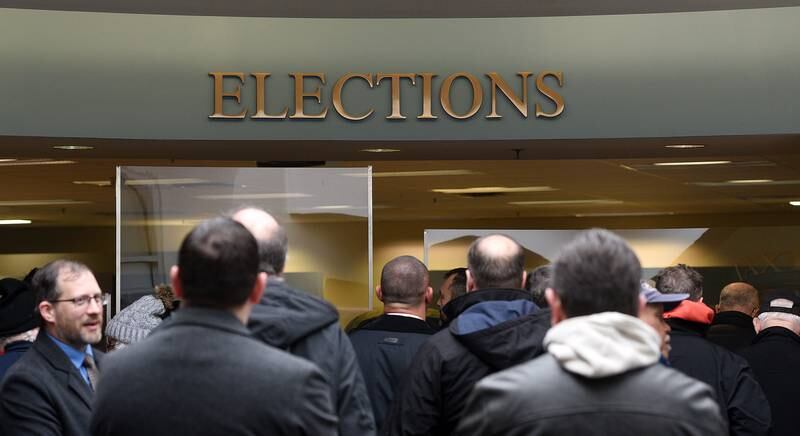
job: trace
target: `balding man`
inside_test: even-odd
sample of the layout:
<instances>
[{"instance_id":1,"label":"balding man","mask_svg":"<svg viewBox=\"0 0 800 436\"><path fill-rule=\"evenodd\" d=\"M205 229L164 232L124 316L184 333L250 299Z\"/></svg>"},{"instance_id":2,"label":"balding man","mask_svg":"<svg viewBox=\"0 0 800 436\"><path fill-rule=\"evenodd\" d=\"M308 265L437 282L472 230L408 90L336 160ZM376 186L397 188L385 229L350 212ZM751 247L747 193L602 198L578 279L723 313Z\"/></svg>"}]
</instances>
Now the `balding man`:
<instances>
[{"instance_id":1,"label":"balding man","mask_svg":"<svg viewBox=\"0 0 800 436\"><path fill-rule=\"evenodd\" d=\"M447 435L453 432L463 413L469 393L476 382L487 375L528 360L543 353L542 340L550 324L550 312L541 310L533 303L531 294L521 288L525 282L524 251L519 244L507 236L495 234L477 239L470 247L467 262L467 294L453 300L447 305L453 315L450 325L430 338L418 351L397 394L384 427L384 435Z\"/></svg>"},{"instance_id":2,"label":"balding man","mask_svg":"<svg viewBox=\"0 0 800 436\"><path fill-rule=\"evenodd\" d=\"M359 364L367 383L367 387L377 425L379 431L398 386L418 349L435 331L426 322L426 305L431 302L433 292L429 282L429 272L423 263L411 256L400 256L387 263L381 273L380 285L376 287L376 296L384 305L384 314L353 331L349 335L359 360Z\"/></svg>"},{"instance_id":3,"label":"balding man","mask_svg":"<svg viewBox=\"0 0 800 436\"><path fill-rule=\"evenodd\" d=\"M716 306L716 314L712 323L706 334L708 340L726 348L731 351L738 352L749 345L755 337L756 333L753 327L753 317L757 316L759 311L759 295L757 289L747 283L736 282L727 285L722 289L719 302Z\"/></svg>"},{"instance_id":4,"label":"balding man","mask_svg":"<svg viewBox=\"0 0 800 436\"><path fill-rule=\"evenodd\" d=\"M375 424L364 380L358 366L357 357L349 340L340 327L338 313L334 306L322 299L290 287L283 278L283 274L288 248L288 238L284 229L271 215L258 208L242 208L231 217L245 226L254 236L258 244L259 270L268 274L267 286L259 303L253 307L248 326L255 337L268 344L309 360L320 367L330 384L332 402L339 418L339 435L358 436L375 434Z\"/></svg>"}]
</instances>

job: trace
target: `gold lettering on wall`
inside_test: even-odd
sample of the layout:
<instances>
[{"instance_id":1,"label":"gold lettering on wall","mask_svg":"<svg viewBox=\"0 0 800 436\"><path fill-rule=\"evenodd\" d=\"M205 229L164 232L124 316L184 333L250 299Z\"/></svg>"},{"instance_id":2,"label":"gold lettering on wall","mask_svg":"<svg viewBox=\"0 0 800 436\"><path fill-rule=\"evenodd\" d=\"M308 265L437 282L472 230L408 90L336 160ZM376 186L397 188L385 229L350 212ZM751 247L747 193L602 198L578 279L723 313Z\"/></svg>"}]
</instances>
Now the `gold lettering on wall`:
<instances>
[{"instance_id":1,"label":"gold lettering on wall","mask_svg":"<svg viewBox=\"0 0 800 436\"><path fill-rule=\"evenodd\" d=\"M517 73L522 79L522 97L521 99L515 94L513 90L497 72L491 72L486 74L490 78L491 84L491 113L485 117L491 119L499 119L503 117L497 113L496 106L497 89L499 89L523 116L524 118L528 118L528 92L527 79L533 72L521 72Z\"/></svg>"},{"instance_id":2,"label":"gold lettering on wall","mask_svg":"<svg viewBox=\"0 0 800 436\"><path fill-rule=\"evenodd\" d=\"M266 113L266 79L272 74L259 72L250 74L256 79L256 113L251 116L252 119L285 119L288 113L288 108L284 107L283 111L277 115L273 115Z\"/></svg>"},{"instance_id":3,"label":"gold lettering on wall","mask_svg":"<svg viewBox=\"0 0 800 436\"><path fill-rule=\"evenodd\" d=\"M390 73L392 74L376 73L376 86L379 86L382 79L387 78L391 78L391 91L392 111L390 115L385 118L388 119L406 119L406 117L402 115L401 111L400 92L400 83L401 79L407 79L411 81L411 85L415 86L415 79L416 75L412 73Z\"/></svg>"},{"instance_id":4,"label":"gold lettering on wall","mask_svg":"<svg viewBox=\"0 0 800 436\"><path fill-rule=\"evenodd\" d=\"M535 116L540 117L553 118L559 116L564 111L565 105L563 97L545 84L544 79L547 76L552 76L557 79L559 87L563 87L563 73L560 71L554 71L544 70L536 78L536 88L544 95L554 102L556 108L554 112L550 113L546 113L542 111L538 102L535 106Z\"/></svg>"},{"instance_id":5,"label":"gold lettering on wall","mask_svg":"<svg viewBox=\"0 0 800 436\"><path fill-rule=\"evenodd\" d=\"M482 90L480 83L476 77L466 72L459 72L453 74L446 78L441 87L440 94L440 101L443 108L447 114L456 119L468 119L477 113L481 106L483 97ZM472 88L472 104L469 110L463 114L458 114L453 110L450 95L453 82L459 78L466 78L469 82Z\"/></svg>"},{"instance_id":6,"label":"gold lettering on wall","mask_svg":"<svg viewBox=\"0 0 800 436\"><path fill-rule=\"evenodd\" d=\"M305 92L305 78L315 78L321 81L322 86L326 83L324 73L289 73L294 78L295 88L294 98L295 102L295 112L289 117L292 119L323 119L326 117L328 110L327 106L323 106L322 112L315 114L306 114L304 111L304 99L309 98L314 98L317 103L321 104L321 87L317 86L312 92Z\"/></svg>"},{"instance_id":7,"label":"gold lettering on wall","mask_svg":"<svg viewBox=\"0 0 800 436\"><path fill-rule=\"evenodd\" d=\"M431 73L420 73L418 74L422 79L423 89L422 112L416 119L436 119L439 117L432 115L432 78L438 75Z\"/></svg>"},{"instance_id":8,"label":"gold lettering on wall","mask_svg":"<svg viewBox=\"0 0 800 436\"><path fill-rule=\"evenodd\" d=\"M212 119L240 119L245 118L248 109L243 109L239 114L233 115L226 115L223 111L223 102L224 98L231 98L235 99L236 103L240 103L241 86L244 82L244 73L238 72L211 72L208 74L214 78L214 112L208 117ZM238 78L240 82L232 93L223 91L224 79L225 77L234 77Z\"/></svg>"},{"instance_id":9,"label":"gold lettering on wall","mask_svg":"<svg viewBox=\"0 0 800 436\"><path fill-rule=\"evenodd\" d=\"M333 88L332 93L332 100L335 111L344 118L353 121L359 121L365 119L374 113L374 109L370 109L366 114L360 116L351 114L346 111L343 105L341 96L343 87L348 80L355 78L359 78L367 82L370 88L373 88L373 84L372 75L366 73L362 74L352 73L347 73L338 79Z\"/></svg>"}]
</instances>

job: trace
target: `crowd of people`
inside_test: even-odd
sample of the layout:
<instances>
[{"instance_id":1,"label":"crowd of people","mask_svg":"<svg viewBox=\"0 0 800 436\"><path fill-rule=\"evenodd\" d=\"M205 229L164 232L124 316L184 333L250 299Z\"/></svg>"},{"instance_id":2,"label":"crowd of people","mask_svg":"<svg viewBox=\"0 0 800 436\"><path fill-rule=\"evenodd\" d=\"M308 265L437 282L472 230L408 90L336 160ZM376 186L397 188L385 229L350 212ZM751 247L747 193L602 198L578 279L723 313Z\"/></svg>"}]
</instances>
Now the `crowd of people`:
<instances>
[{"instance_id":1,"label":"crowd of people","mask_svg":"<svg viewBox=\"0 0 800 436\"><path fill-rule=\"evenodd\" d=\"M167 284L122 310L103 328L103 305L109 301L86 264L60 259L38 268L23 280L0 279L0 427L0 435L388 435L740 435L794 435L793 399L800 389L800 293L790 289L759 291L748 283L732 283L722 288L718 305L713 309L703 302L703 276L686 264L666 268L645 282L639 260L625 241L602 228L584 231L562 248L552 263L526 273L524 249L510 237L496 233L479 238L470 245L465 267L446 272L436 299L427 267L413 256L400 256L384 264L375 294L383 304L383 313L359 318L343 331L334 305L291 286L283 277L288 247L286 231L266 211L246 207L230 215L199 223L183 240ZM108 354L97 348L105 335ZM429 308L434 302L441 308L433 317Z\"/></svg>"}]
</instances>

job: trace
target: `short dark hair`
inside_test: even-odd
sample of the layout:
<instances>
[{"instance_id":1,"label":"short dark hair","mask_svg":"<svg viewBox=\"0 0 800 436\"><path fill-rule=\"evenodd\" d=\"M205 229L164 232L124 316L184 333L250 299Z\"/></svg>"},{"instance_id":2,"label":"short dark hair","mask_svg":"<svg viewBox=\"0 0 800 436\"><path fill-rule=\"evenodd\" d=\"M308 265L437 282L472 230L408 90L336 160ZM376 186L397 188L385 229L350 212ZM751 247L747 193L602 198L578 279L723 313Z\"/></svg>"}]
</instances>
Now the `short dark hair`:
<instances>
[{"instance_id":1,"label":"short dark hair","mask_svg":"<svg viewBox=\"0 0 800 436\"><path fill-rule=\"evenodd\" d=\"M191 305L226 309L236 307L245 303L255 283L259 271L258 264L258 246L252 234L241 224L229 218L215 218L203 222L193 229L183 240L178 255L179 279L183 289L183 297Z\"/></svg>"},{"instance_id":2,"label":"short dark hair","mask_svg":"<svg viewBox=\"0 0 800 436\"><path fill-rule=\"evenodd\" d=\"M463 267L459 267L450 270L445 273L443 277L444 281L448 280L452 275L453 278L449 288L451 293L451 299L461 296L466 294L466 273L467 269Z\"/></svg>"},{"instance_id":3,"label":"short dark hair","mask_svg":"<svg viewBox=\"0 0 800 436\"><path fill-rule=\"evenodd\" d=\"M685 293L690 295L689 299L693 301L699 301L703 295L703 277L699 272L685 264L678 264L678 265L665 268L653 277L656 289L662 293L669 294Z\"/></svg>"},{"instance_id":4,"label":"short dark hair","mask_svg":"<svg viewBox=\"0 0 800 436\"><path fill-rule=\"evenodd\" d=\"M638 314L641 266L637 256L622 238L604 229L591 229L581 233L563 248L553 263L552 287L560 299L563 311L567 317L574 317L609 311L618 312L634 316Z\"/></svg>"},{"instance_id":5,"label":"short dark hair","mask_svg":"<svg viewBox=\"0 0 800 436\"><path fill-rule=\"evenodd\" d=\"M85 272L91 272L87 265L77 261L62 259L58 259L45 265L36 271L31 279L31 286L36 293L38 302L58 300L61 295L61 291L58 287L58 279L62 270L66 270L66 274L71 275L79 275Z\"/></svg>"},{"instance_id":6,"label":"short dark hair","mask_svg":"<svg viewBox=\"0 0 800 436\"><path fill-rule=\"evenodd\" d=\"M480 237L471 244L468 254L468 268L478 289L493 288L520 288L522 284L522 278L524 270L524 250L514 239L504 235L494 234ZM499 238L505 239L510 242L510 250L503 250L499 253L486 246Z\"/></svg>"},{"instance_id":7,"label":"short dark hair","mask_svg":"<svg viewBox=\"0 0 800 436\"><path fill-rule=\"evenodd\" d=\"M528 274L526 280L525 287L531 294L535 303L540 307L549 307L545 296L545 290L551 286L551 282L552 270L551 266L548 264L537 267Z\"/></svg>"},{"instance_id":8,"label":"short dark hair","mask_svg":"<svg viewBox=\"0 0 800 436\"><path fill-rule=\"evenodd\" d=\"M424 302L424 298L426 290L429 285L429 272L425 265L413 256L400 256L393 259L384 265L381 275L381 290L384 304L402 304L412 306L417 306Z\"/></svg>"},{"instance_id":9,"label":"short dark hair","mask_svg":"<svg viewBox=\"0 0 800 436\"><path fill-rule=\"evenodd\" d=\"M286 232L282 226L278 226L271 234L268 239L257 239L259 262L259 270L268 274L273 274L278 275L283 273L285 265L288 249L288 237Z\"/></svg>"}]
</instances>

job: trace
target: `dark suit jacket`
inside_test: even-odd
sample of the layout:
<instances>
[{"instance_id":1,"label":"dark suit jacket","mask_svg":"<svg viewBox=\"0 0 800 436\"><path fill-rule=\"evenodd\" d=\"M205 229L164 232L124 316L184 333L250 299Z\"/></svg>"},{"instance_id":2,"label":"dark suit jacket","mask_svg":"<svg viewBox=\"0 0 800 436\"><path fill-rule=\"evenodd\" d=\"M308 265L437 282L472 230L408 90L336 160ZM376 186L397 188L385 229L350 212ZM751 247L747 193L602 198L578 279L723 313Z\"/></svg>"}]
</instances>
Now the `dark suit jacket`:
<instances>
[{"instance_id":1,"label":"dark suit jacket","mask_svg":"<svg viewBox=\"0 0 800 436\"><path fill-rule=\"evenodd\" d=\"M7 372L0 388L0 435L35 435L39 436L58 435L86 435L88 432L93 392L63 351L52 341L42 328L32 348ZM103 353L95 349L94 356L98 369L103 370Z\"/></svg>"},{"instance_id":2,"label":"dark suit jacket","mask_svg":"<svg viewBox=\"0 0 800 436\"><path fill-rule=\"evenodd\" d=\"M173 313L170 323L164 323L145 340L113 353L107 358L102 378L98 385L95 408L91 423L92 435L190 435L194 436L275 435L300 435L323 436L337 434L337 421L331 401L328 385L320 370L312 363L266 345L251 337L244 325L231 314L225 311L192 307L184 307Z\"/></svg>"}]
</instances>

